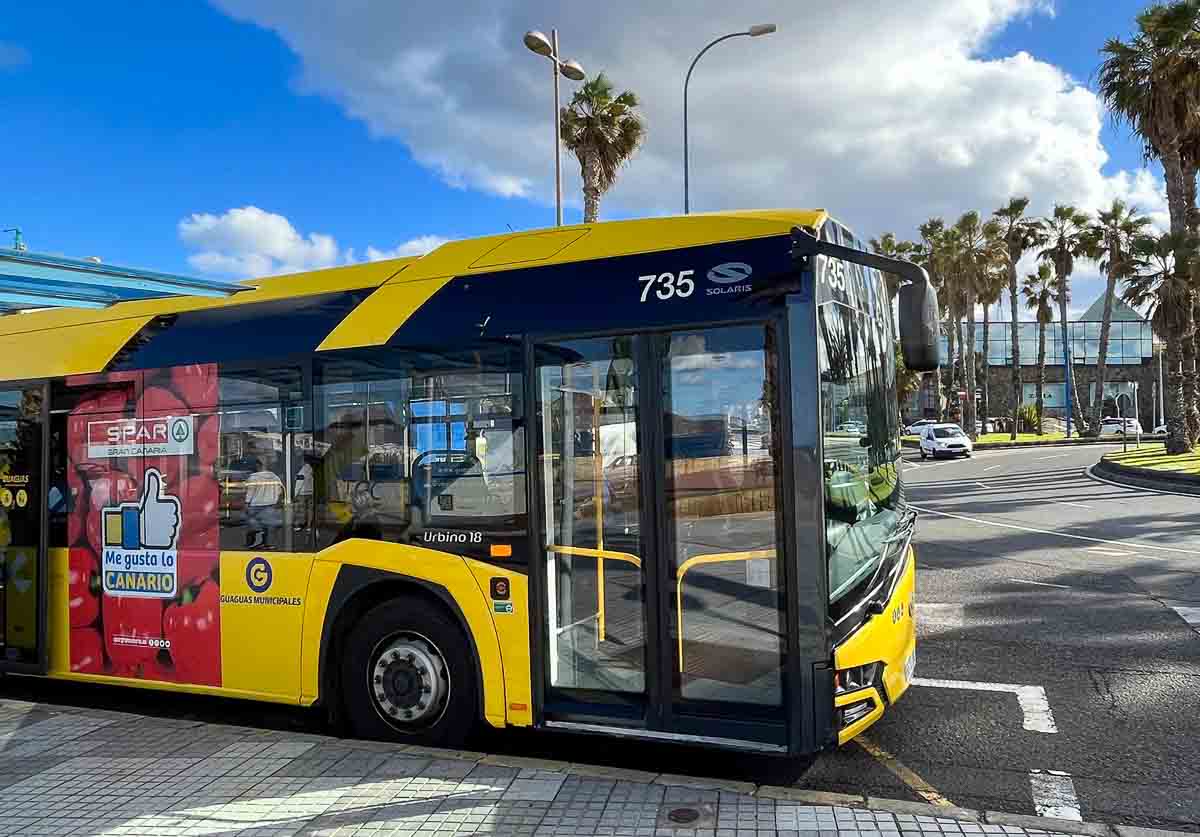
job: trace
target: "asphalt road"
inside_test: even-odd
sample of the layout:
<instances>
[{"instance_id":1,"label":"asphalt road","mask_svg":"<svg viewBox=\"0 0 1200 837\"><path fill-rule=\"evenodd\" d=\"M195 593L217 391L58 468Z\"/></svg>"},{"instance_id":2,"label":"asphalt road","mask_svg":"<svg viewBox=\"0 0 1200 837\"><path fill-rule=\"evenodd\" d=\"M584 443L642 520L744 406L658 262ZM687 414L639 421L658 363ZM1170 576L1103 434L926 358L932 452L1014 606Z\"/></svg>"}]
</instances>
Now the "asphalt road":
<instances>
[{"instance_id":1,"label":"asphalt road","mask_svg":"<svg viewBox=\"0 0 1200 837\"><path fill-rule=\"evenodd\" d=\"M1200 499L1152 493L1097 483L1083 473L1100 456L1101 448L981 452L971 459L922 463L916 456L906 473L910 502L924 510L918 531L918 678L1043 687L1058 732L1027 730L1015 693L916 685L870 733L868 738L951 802L967 807L1034 813L1069 783L1083 819L1200 831L1200 635L1174 607L1200 607ZM803 786L918 799L919 795L861 746L854 744L816 762L800 782ZM1182 610L1194 623L1200 614Z\"/></svg>"},{"instance_id":2,"label":"asphalt road","mask_svg":"<svg viewBox=\"0 0 1200 837\"><path fill-rule=\"evenodd\" d=\"M914 455L905 475L910 501L924 510L917 534L919 635L917 677L942 684L914 686L869 734L865 746L857 742L805 763L630 742L612 748L602 739L519 731L483 732L470 744L474 749L774 783L919 801L935 798L961 806L1022 813L1065 814L1093 820L1200 831L1200 629L1184 621L1200 622L1200 500L1100 484L1083 475L1107 447L981 452L972 459L923 463ZM7 678L0 696L107 706L150 714L280 728L328 731L318 712L213 698L174 696L168 702L152 692ZM1016 686L1026 701L1043 689L1049 714L1032 702L1027 721Z\"/></svg>"}]
</instances>

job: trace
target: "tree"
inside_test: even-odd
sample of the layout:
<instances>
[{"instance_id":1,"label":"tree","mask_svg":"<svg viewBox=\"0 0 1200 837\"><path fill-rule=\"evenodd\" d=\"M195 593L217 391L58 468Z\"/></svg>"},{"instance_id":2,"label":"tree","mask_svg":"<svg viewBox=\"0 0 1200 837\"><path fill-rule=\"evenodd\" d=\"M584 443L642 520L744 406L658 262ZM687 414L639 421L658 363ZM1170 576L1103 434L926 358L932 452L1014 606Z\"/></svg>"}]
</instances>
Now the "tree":
<instances>
[{"instance_id":1,"label":"tree","mask_svg":"<svg viewBox=\"0 0 1200 837\"><path fill-rule=\"evenodd\" d=\"M1007 250L1001 237L1001 225L993 220L984 221L978 212L970 211L963 214L954 225L958 240L956 258L961 310L966 318L966 337L962 346L964 361L964 380L966 396L963 414L964 429L972 439L977 438L975 400L975 308L980 300L981 292L988 285L987 278L1007 256Z\"/></svg>"},{"instance_id":2,"label":"tree","mask_svg":"<svg viewBox=\"0 0 1200 837\"><path fill-rule=\"evenodd\" d=\"M1150 6L1137 16L1138 32L1127 42L1111 38L1100 51L1106 56L1097 74L1099 92L1116 121L1127 123L1143 141L1147 157L1157 157L1163 166L1169 212L1173 267L1180 281L1162 282L1161 289L1172 296L1159 298L1157 304L1172 307L1171 330L1162 335L1168 344L1168 358L1179 359L1179 368L1171 367L1171 402L1178 406L1168 421L1167 451L1185 453L1200 436L1200 410L1197 403L1194 335L1196 330L1193 271L1198 215L1195 206L1196 138L1200 127L1200 1L1177 0Z\"/></svg>"},{"instance_id":3,"label":"tree","mask_svg":"<svg viewBox=\"0 0 1200 837\"><path fill-rule=\"evenodd\" d=\"M991 306L998 303L1008 283L1007 256L1007 246L1005 246L1005 253L1001 259L997 253L997 260L984 270L978 281L979 304L982 308L982 368L981 404L983 411L983 433L989 432L990 401L990 314Z\"/></svg>"},{"instance_id":4,"label":"tree","mask_svg":"<svg viewBox=\"0 0 1200 837\"><path fill-rule=\"evenodd\" d=\"M893 232L885 232L878 238L871 238L868 243L874 253L896 259L907 260L913 258L919 248L912 242L897 239ZM895 299L901 282L899 276L887 272L883 273L889 296L889 300Z\"/></svg>"},{"instance_id":5,"label":"tree","mask_svg":"<svg viewBox=\"0 0 1200 837\"><path fill-rule=\"evenodd\" d=\"M1072 414L1067 417L1068 423L1074 418L1077 427L1083 427L1082 412L1072 371L1072 346L1069 333L1068 306L1070 299L1070 277L1073 272L1076 258L1085 256L1089 253L1087 233L1091 220L1089 215L1068 204L1055 204L1052 215L1041 220L1046 247L1039 252L1039 257L1054 267L1055 297L1059 307L1064 356L1064 379L1067 390L1067 397L1072 400Z\"/></svg>"},{"instance_id":6,"label":"tree","mask_svg":"<svg viewBox=\"0 0 1200 837\"><path fill-rule=\"evenodd\" d=\"M1030 250L1043 244L1041 230L1037 220L1023 216L1029 204L1029 197L1012 197L1007 205L995 211L992 215L1002 224L1002 235L1008 251L1008 260L1006 267L1011 316L1011 347L1012 425L1009 438L1015 441L1017 432L1017 412L1022 402L1022 387L1020 375L1020 356L1018 298L1019 294L1017 265L1021 257Z\"/></svg>"},{"instance_id":7,"label":"tree","mask_svg":"<svg viewBox=\"0 0 1200 837\"><path fill-rule=\"evenodd\" d=\"M1088 231L1087 244L1090 256L1100 262L1100 268L1107 280L1100 334L1095 383L1089 413L1089 435L1098 436L1100 432L1108 351L1113 307L1118 282L1132 275L1137 268L1137 254L1134 247L1136 240L1145 235L1144 228L1150 224L1149 218L1139 215L1137 209L1127 205L1121 199L1114 199L1110 207L1101 211Z\"/></svg>"},{"instance_id":8,"label":"tree","mask_svg":"<svg viewBox=\"0 0 1200 837\"><path fill-rule=\"evenodd\" d=\"M1047 262L1041 262L1036 273L1027 274L1021 288L1027 308L1034 312L1039 327L1038 358L1037 362L1038 368L1036 387L1037 433L1040 437L1043 433L1043 428L1046 355L1046 328L1053 320L1053 309L1052 305L1054 284L1052 268Z\"/></svg>"},{"instance_id":9,"label":"tree","mask_svg":"<svg viewBox=\"0 0 1200 837\"><path fill-rule=\"evenodd\" d=\"M939 239L944 231L944 221L940 218L932 218L920 225L921 244L914 245L913 259L924 266L934 286L939 292L939 302L943 315L948 311L947 301L944 290L943 265L937 251ZM953 346L951 345L948 353L950 358L944 358L941 365L934 371L936 414L938 421L943 421L945 417L943 405L945 401L942 378L942 368L948 362L953 365Z\"/></svg>"},{"instance_id":10,"label":"tree","mask_svg":"<svg viewBox=\"0 0 1200 837\"><path fill-rule=\"evenodd\" d=\"M598 220L600 197L615 184L620 168L631 159L645 138L645 122L637 109L639 102L634 92L625 91L614 97L614 87L604 73L600 73L575 92L569 105L561 110L561 135L564 146L579 159L583 184L584 223L593 223Z\"/></svg>"},{"instance_id":11,"label":"tree","mask_svg":"<svg viewBox=\"0 0 1200 837\"><path fill-rule=\"evenodd\" d=\"M1178 242L1171 233L1156 236L1141 236L1133 244L1138 266L1137 271L1127 278L1123 298L1132 306L1149 308L1153 327L1160 336L1178 334L1183 327L1186 316L1184 309L1185 303L1193 298L1187 283L1187 277L1176 269L1175 255L1178 251ZM1184 436L1185 452L1190 449L1190 439L1185 429L1186 414L1182 381L1182 357L1183 341L1166 339L1167 371L1166 391L1169 405L1167 451L1173 451L1173 433L1180 433Z\"/></svg>"}]
</instances>

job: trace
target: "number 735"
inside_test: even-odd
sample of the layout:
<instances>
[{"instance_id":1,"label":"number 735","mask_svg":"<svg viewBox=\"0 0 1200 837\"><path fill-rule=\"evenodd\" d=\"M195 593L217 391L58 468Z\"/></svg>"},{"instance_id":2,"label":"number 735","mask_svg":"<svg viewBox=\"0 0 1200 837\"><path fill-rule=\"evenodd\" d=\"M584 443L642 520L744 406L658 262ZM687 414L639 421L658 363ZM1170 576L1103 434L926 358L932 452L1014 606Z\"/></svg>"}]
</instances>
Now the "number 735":
<instances>
[{"instance_id":1,"label":"number 735","mask_svg":"<svg viewBox=\"0 0 1200 837\"><path fill-rule=\"evenodd\" d=\"M692 277L695 271L690 269L680 271L676 274L668 272L638 276L638 281L643 284L640 302L646 302L652 287L658 299L666 301L674 297L686 298L692 294L695 286Z\"/></svg>"}]
</instances>

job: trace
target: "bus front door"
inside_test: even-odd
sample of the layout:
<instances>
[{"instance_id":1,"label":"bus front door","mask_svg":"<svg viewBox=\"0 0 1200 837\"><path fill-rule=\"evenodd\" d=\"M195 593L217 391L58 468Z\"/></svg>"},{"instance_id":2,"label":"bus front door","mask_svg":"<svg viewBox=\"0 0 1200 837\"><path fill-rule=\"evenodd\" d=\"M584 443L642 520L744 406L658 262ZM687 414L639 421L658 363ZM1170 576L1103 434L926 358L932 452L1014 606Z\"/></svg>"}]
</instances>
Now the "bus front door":
<instances>
[{"instance_id":1,"label":"bus front door","mask_svg":"<svg viewBox=\"0 0 1200 837\"><path fill-rule=\"evenodd\" d=\"M788 744L785 692L786 606L779 507L777 376L774 325L760 324L540 342L534 346L536 464L541 556L534 573L539 596L542 715L545 726L623 733L635 736L784 752Z\"/></svg>"},{"instance_id":2,"label":"bus front door","mask_svg":"<svg viewBox=\"0 0 1200 837\"><path fill-rule=\"evenodd\" d=\"M45 635L47 565L46 552L46 476L45 437L47 396L45 384L39 383L0 388L0 670L25 673L45 673L47 657Z\"/></svg>"}]
</instances>

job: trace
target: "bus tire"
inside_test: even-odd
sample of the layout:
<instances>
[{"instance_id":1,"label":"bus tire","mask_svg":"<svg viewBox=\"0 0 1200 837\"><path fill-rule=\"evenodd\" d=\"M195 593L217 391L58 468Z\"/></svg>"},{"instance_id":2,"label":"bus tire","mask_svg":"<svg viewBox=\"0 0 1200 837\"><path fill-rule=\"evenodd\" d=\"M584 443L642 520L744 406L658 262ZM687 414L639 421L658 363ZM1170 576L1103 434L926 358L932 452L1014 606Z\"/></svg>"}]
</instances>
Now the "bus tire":
<instances>
[{"instance_id":1,"label":"bus tire","mask_svg":"<svg viewBox=\"0 0 1200 837\"><path fill-rule=\"evenodd\" d=\"M347 719L355 736L445 747L460 747L477 720L477 698L472 653L462 629L445 610L418 597L398 597L373 607L352 626L343 645L341 680Z\"/></svg>"}]
</instances>

